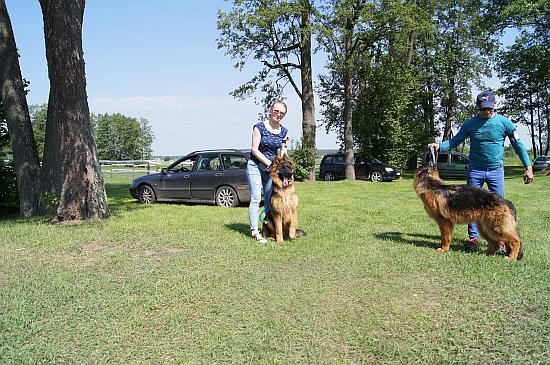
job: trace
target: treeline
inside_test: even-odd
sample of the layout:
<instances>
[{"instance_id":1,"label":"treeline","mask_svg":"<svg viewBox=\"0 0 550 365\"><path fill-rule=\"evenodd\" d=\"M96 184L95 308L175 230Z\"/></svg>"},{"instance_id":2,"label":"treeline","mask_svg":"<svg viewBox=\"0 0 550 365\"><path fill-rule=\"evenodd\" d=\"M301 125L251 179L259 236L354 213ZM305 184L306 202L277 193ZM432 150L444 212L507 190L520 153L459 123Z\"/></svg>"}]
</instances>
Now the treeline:
<instances>
[{"instance_id":1,"label":"treeline","mask_svg":"<svg viewBox=\"0 0 550 365\"><path fill-rule=\"evenodd\" d=\"M90 118L91 128L96 142L98 157L101 160L125 160L148 159L152 157L152 143L155 138L148 120L143 118L138 119L131 117L125 116L119 113L111 114L97 114L91 113ZM43 155L46 129L47 108L47 104L40 105L31 105L30 110L31 120L34 134L37 144L38 151L40 159Z\"/></svg>"},{"instance_id":2,"label":"treeline","mask_svg":"<svg viewBox=\"0 0 550 365\"><path fill-rule=\"evenodd\" d=\"M249 97L256 91L265 92L265 101L284 94L289 86L302 99L304 148L315 150L315 111L314 94L310 85L317 72L311 58L315 52L322 54L327 60L315 86L322 110L321 124L328 130L336 131L347 158L346 178L353 178L353 150L358 150L399 166L414 166L418 154L430 140L449 139L455 129L475 112L473 89L485 89L484 78L496 75L503 86L496 91L504 102L497 107L515 122L528 126L535 155L548 153L549 141L549 29L548 2L544 0L422 0L418 1L312 0L243 2L234 0L230 11L218 13L219 47L224 49L240 70L249 64L262 67L256 76L233 91L235 97ZM518 33L515 43L506 49L498 43L505 32L512 30Z\"/></svg>"}]
</instances>

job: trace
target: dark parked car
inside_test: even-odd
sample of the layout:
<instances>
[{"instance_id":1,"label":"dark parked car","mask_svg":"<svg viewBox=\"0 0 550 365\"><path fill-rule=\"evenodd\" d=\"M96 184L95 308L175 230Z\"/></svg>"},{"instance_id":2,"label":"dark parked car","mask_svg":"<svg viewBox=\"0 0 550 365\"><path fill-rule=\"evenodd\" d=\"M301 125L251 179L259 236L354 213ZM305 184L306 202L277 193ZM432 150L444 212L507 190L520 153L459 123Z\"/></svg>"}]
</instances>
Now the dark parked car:
<instances>
[{"instance_id":1,"label":"dark parked car","mask_svg":"<svg viewBox=\"0 0 550 365\"><path fill-rule=\"evenodd\" d=\"M444 179L465 179L467 175L467 171L469 162L469 158L466 154L456 151L445 151L438 153L437 166L440 177ZM422 166L428 166L430 161L430 153L425 152L422 157Z\"/></svg>"},{"instance_id":2,"label":"dark parked car","mask_svg":"<svg viewBox=\"0 0 550 365\"><path fill-rule=\"evenodd\" d=\"M374 158L355 154L355 171L356 179L363 180L369 180L373 182L390 181L400 178L401 174L400 170L398 168L382 162ZM319 177L326 181L331 181L345 178L345 155L342 153L337 153L335 154L328 154L323 157L320 164L320 170Z\"/></svg>"},{"instance_id":3,"label":"dark parked car","mask_svg":"<svg viewBox=\"0 0 550 365\"><path fill-rule=\"evenodd\" d=\"M537 157L536 157L533 163L533 171L541 171L548 167L549 167L550 161L550 156L539 156Z\"/></svg>"},{"instance_id":4,"label":"dark parked car","mask_svg":"<svg viewBox=\"0 0 550 365\"><path fill-rule=\"evenodd\" d=\"M248 203L250 199L250 193L246 175L246 167L250 152L241 150L207 150L192 152L170 164L167 168L163 168L160 173L151 174L134 179L129 189L132 196L142 203L147 204L163 201L172 202L214 203L222 207L234 207L242 203Z\"/></svg>"}]
</instances>

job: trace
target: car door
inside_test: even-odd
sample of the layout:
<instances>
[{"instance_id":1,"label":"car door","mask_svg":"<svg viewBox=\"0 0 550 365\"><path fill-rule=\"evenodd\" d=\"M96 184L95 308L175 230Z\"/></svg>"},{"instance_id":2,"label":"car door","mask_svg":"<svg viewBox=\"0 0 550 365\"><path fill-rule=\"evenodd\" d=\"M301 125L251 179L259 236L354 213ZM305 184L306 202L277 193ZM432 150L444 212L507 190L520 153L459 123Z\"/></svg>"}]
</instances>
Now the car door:
<instances>
[{"instance_id":1,"label":"car door","mask_svg":"<svg viewBox=\"0 0 550 365\"><path fill-rule=\"evenodd\" d=\"M450 172L449 170L449 175L456 178L464 178L467 174L467 172L469 160L464 156L456 154L451 154L450 156L451 160L451 164L449 166Z\"/></svg>"},{"instance_id":2,"label":"car door","mask_svg":"<svg viewBox=\"0 0 550 365\"><path fill-rule=\"evenodd\" d=\"M224 181L232 185L243 185L248 186L248 181L246 175L246 170L248 159L244 154L234 153L223 153L222 158L224 174Z\"/></svg>"},{"instance_id":3,"label":"car door","mask_svg":"<svg viewBox=\"0 0 550 365\"><path fill-rule=\"evenodd\" d=\"M220 157L218 153L205 153L199 156L197 163L197 168L192 172L191 181L191 195L193 200L210 200L214 199L215 188L224 182L224 173L221 162Z\"/></svg>"},{"instance_id":4,"label":"car door","mask_svg":"<svg viewBox=\"0 0 550 365\"><path fill-rule=\"evenodd\" d=\"M450 163L450 155L447 153L439 153L437 157L437 168L441 177L446 177L450 176L449 173L451 172ZM430 155L428 153L427 157L429 162Z\"/></svg>"},{"instance_id":5,"label":"car door","mask_svg":"<svg viewBox=\"0 0 550 365\"><path fill-rule=\"evenodd\" d=\"M159 181L159 194L161 199L178 200L191 199L191 177L197 156L190 156L177 161L168 167L162 174Z\"/></svg>"},{"instance_id":6,"label":"car door","mask_svg":"<svg viewBox=\"0 0 550 365\"><path fill-rule=\"evenodd\" d=\"M370 169L370 161L363 156L357 155L355 157L355 175L356 179L361 180L367 180L368 178L369 173Z\"/></svg>"}]
</instances>

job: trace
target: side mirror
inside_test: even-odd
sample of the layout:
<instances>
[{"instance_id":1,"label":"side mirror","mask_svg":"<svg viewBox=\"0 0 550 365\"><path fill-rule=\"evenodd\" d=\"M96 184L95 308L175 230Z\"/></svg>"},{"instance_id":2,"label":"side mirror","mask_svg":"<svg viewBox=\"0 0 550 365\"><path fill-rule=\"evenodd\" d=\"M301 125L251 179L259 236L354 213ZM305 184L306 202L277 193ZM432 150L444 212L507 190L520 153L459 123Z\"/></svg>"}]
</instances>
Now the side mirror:
<instances>
[{"instance_id":1,"label":"side mirror","mask_svg":"<svg viewBox=\"0 0 550 365\"><path fill-rule=\"evenodd\" d=\"M167 169L166 168L162 168L161 171L162 174L166 174L167 173Z\"/></svg>"}]
</instances>

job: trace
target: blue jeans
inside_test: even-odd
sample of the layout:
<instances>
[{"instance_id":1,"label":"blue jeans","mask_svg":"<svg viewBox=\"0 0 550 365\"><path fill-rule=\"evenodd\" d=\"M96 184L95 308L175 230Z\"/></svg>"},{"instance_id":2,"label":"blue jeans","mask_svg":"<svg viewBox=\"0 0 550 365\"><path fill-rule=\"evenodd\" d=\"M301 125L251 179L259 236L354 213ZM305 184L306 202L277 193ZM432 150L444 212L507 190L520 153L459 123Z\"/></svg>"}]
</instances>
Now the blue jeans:
<instances>
[{"instance_id":1,"label":"blue jeans","mask_svg":"<svg viewBox=\"0 0 550 365\"><path fill-rule=\"evenodd\" d=\"M262 196L262 188L264 193L264 205L266 213L269 211L269 204L272 192L272 181L269 172L263 171L257 163L250 159L249 158L246 172L250 190L251 198L249 206L249 212L250 230L258 230L259 207Z\"/></svg>"},{"instance_id":2,"label":"blue jeans","mask_svg":"<svg viewBox=\"0 0 550 365\"><path fill-rule=\"evenodd\" d=\"M504 170L503 166L493 169L479 168L470 164L468 168L467 181L467 185L481 188L486 183L489 190L496 193L502 197L504 197ZM470 238L479 238L477 227L475 223L470 223L468 226L468 233Z\"/></svg>"}]
</instances>

